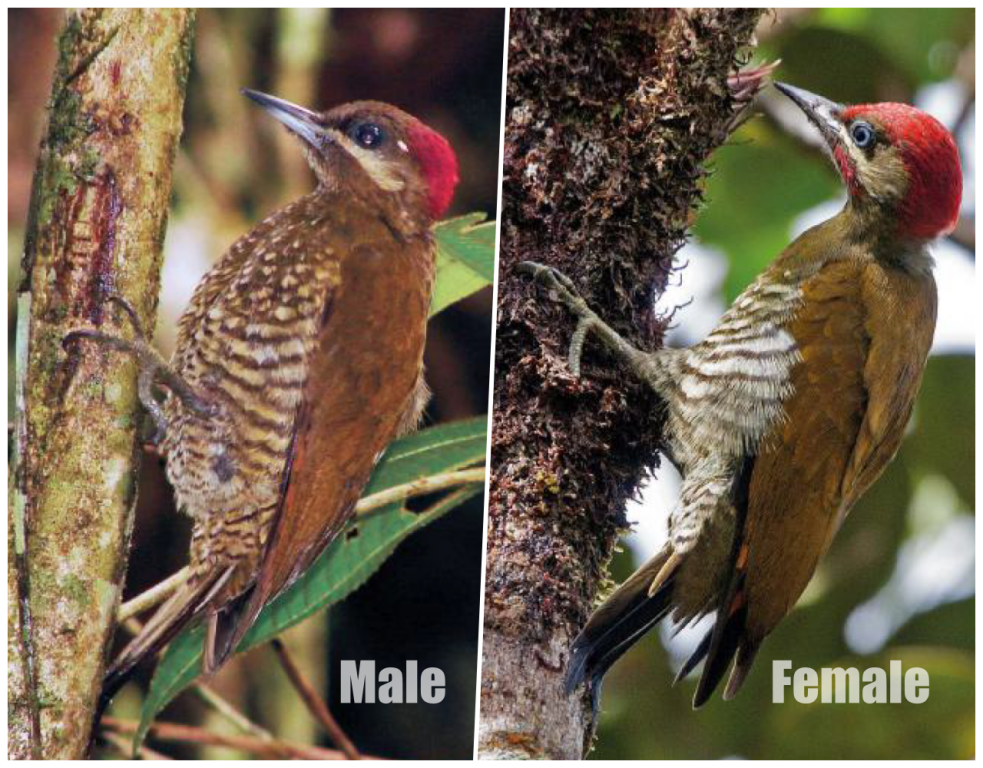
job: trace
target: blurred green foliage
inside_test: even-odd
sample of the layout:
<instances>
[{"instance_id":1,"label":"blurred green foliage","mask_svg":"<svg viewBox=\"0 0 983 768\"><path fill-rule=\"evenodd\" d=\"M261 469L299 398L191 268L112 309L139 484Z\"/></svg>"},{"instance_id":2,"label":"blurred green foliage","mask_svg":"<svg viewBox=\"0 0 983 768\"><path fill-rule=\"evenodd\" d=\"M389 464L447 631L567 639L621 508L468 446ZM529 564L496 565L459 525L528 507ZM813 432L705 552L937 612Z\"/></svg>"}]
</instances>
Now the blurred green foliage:
<instances>
[{"instance_id":1,"label":"blurred green foliage","mask_svg":"<svg viewBox=\"0 0 983 768\"><path fill-rule=\"evenodd\" d=\"M672 660L659 633L652 633L616 665L608 677L601 701L602 713L593 758L678 759L740 757L758 759L919 759L971 758L975 753L974 710L975 605L971 572L951 593L923 599L937 585L924 574L945 573L943 558L920 562L915 587L896 572L899 562L910 566L910 555L949 527L972 520L975 494L974 449L975 362L972 354L946 354L931 357L908 435L894 463L854 509L799 605L762 646L755 668L740 695L729 703L715 697L697 713L690 707L696 678L671 686L679 661ZM774 77L843 102L910 101L924 85L957 79L972 97L974 10L970 9L847 9L782 10L762 23L755 61L782 61ZM697 241L723 252L729 264L721 296L728 304L792 239L792 223L807 210L842 194L839 179L822 154L782 131L769 116L756 114L711 159L705 201L694 230ZM925 704L826 704L772 703L772 660L791 659L794 667L887 667L891 658L928 670L931 695ZM846 624L852 612L875 597L901 623L877 649L862 654L847 643ZM639 563L627 548L612 565L614 579L623 580ZM685 328L686 309L675 320Z\"/></svg>"}]
</instances>

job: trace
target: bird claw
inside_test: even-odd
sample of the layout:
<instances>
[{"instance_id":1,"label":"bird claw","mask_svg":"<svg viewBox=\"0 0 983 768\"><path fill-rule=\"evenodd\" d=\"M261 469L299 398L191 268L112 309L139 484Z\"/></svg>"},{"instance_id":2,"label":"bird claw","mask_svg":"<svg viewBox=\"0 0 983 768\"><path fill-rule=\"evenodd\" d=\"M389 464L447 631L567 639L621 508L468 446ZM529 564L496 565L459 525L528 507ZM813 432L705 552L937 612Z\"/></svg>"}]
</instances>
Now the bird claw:
<instances>
[{"instance_id":1,"label":"bird claw","mask_svg":"<svg viewBox=\"0 0 983 768\"><path fill-rule=\"evenodd\" d=\"M531 261L524 261L517 265L517 271L531 275L534 279L543 284L554 292L560 302L566 305L579 316L583 314L580 309L581 304L586 309L586 305L570 279L560 271L552 267Z\"/></svg>"},{"instance_id":2,"label":"bird claw","mask_svg":"<svg viewBox=\"0 0 983 768\"><path fill-rule=\"evenodd\" d=\"M558 300L577 316L578 322L570 343L568 354L568 366L575 378L580 378L582 350L587 335L600 321L578 292L571 279L555 268L526 260L517 265L516 270L531 275L534 279L548 287Z\"/></svg>"},{"instance_id":3,"label":"bird claw","mask_svg":"<svg viewBox=\"0 0 983 768\"><path fill-rule=\"evenodd\" d=\"M107 297L107 301L115 304L122 309L126 313L135 332L138 338L146 342L148 338L143 329L142 324L134 308L127 300L117 293L110 293Z\"/></svg>"},{"instance_id":4,"label":"bird claw","mask_svg":"<svg viewBox=\"0 0 983 768\"><path fill-rule=\"evenodd\" d=\"M584 343L589 334L593 334L614 356L645 381L651 383L645 365L648 356L634 347L598 316L578 293L572 281L559 270L536 262L526 261L516 265L517 271L528 274L549 288L554 299L565 305L577 318L576 328L571 338L568 354L568 366L574 377L579 379L581 371L581 360Z\"/></svg>"},{"instance_id":5,"label":"bird claw","mask_svg":"<svg viewBox=\"0 0 983 768\"><path fill-rule=\"evenodd\" d=\"M132 341L87 329L76 329L69 332L62 339L63 348L80 339L89 339L121 352L133 354L139 367L138 386L138 396L142 405L154 421L155 431L150 440L153 445L159 446L167 436L168 422L161 405L154 396L154 388L159 381L170 389L186 407L201 418L210 418L216 415L216 408L198 397L184 379L170 367L148 340L136 311L124 298L114 293L106 298L124 310L134 330L136 339Z\"/></svg>"}]
</instances>

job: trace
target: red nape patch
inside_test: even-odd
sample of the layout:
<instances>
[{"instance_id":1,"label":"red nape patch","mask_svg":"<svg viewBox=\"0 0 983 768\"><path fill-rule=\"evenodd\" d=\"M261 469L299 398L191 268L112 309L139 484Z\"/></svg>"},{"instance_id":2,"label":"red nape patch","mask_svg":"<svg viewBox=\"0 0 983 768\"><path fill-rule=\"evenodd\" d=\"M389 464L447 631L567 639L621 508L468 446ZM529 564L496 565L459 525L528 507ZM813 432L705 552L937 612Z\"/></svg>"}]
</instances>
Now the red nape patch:
<instances>
[{"instance_id":1,"label":"red nape patch","mask_svg":"<svg viewBox=\"0 0 983 768\"><path fill-rule=\"evenodd\" d=\"M420 165L427 184L428 194L428 210L434 220L438 219L446 210L450 204L454 191L459 179L457 159L450 145L444 137L418 121L409 129L408 136L410 152Z\"/></svg>"},{"instance_id":2,"label":"red nape patch","mask_svg":"<svg viewBox=\"0 0 983 768\"><path fill-rule=\"evenodd\" d=\"M957 223L962 192L962 175L958 150L951 134L937 119L909 105L896 103L853 106L843 112L843 118L848 121L861 117L871 117L883 125L892 143L898 150L908 172L909 182L905 199L901 207L901 226L904 233L916 238L929 239L951 232Z\"/></svg>"}]
</instances>

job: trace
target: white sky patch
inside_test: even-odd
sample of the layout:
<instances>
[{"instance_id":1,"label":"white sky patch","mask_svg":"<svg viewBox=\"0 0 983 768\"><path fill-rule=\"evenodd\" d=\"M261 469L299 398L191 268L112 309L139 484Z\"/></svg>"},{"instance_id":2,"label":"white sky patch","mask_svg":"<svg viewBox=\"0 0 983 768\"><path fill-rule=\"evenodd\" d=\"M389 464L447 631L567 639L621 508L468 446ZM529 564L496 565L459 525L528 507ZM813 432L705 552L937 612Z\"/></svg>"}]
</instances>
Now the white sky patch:
<instances>
[{"instance_id":1,"label":"white sky patch","mask_svg":"<svg viewBox=\"0 0 983 768\"><path fill-rule=\"evenodd\" d=\"M172 216L166 235L162 276L161 297L156 334L157 344L167 356L174 347L177 331L177 320L188 305L195 288L211 265L213 241L209 236L210 228L192 216Z\"/></svg>"},{"instance_id":2,"label":"white sky patch","mask_svg":"<svg viewBox=\"0 0 983 768\"><path fill-rule=\"evenodd\" d=\"M726 309L720 291L728 266L727 258L719 250L698 242L689 242L676 255L675 264L686 266L680 271L672 274L665 292L659 298L655 306L658 314L671 312L674 307L681 306L674 319L666 339L666 345L674 347L689 346L701 340L712 331Z\"/></svg>"},{"instance_id":3,"label":"white sky patch","mask_svg":"<svg viewBox=\"0 0 983 768\"><path fill-rule=\"evenodd\" d=\"M975 328L976 306L978 298L975 286L975 263L962 248L947 240L941 240L931 250L936 263L934 272L939 294L939 308L932 354L975 354Z\"/></svg>"},{"instance_id":4,"label":"white sky patch","mask_svg":"<svg viewBox=\"0 0 983 768\"><path fill-rule=\"evenodd\" d=\"M647 480L642 489L640 501L629 501L626 508L626 516L634 526L633 534L628 538L627 543L638 563L643 562L652 556L667 540L667 518L669 513L679 500L681 481L679 474L671 464L663 458L661 466L657 472L658 476Z\"/></svg>"},{"instance_id":5,"label":"white sky patch","mask_svg":"<svg viewBox=\"0 0 983 768\"><path fill-rule=\"evenodd\" d=\"M964 86L956 80L924 86L916 93L915 105L934 116L951 129L966 98ZM975 165L975 112L972 112L957 137L964 177L963 210L975 210L975 198L974 171Z\"/></svg>"}]
</instances>

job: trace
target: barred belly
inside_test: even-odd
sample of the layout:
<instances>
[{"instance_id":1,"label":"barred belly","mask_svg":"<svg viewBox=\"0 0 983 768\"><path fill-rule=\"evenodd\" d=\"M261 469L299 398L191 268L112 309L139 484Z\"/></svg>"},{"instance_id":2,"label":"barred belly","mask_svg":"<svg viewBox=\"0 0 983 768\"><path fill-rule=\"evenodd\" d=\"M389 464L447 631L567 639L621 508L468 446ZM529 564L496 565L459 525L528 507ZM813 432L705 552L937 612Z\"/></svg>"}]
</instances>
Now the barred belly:
<instances>
[{"instance_id":1,"label":"barred belly","mask_svg":"<svg viewBox=\"0 0 983 768\"><path fill-rule=\"evenodd\" d=\"M801 359L795 340L785 328L801 302L801 291L783 283L767 284L760 278L737 299L712 333L702 342L691 348L661 352L656 359L665 372L658 377L669 410L667 428L671 453L684 478L680 506L670 515L670 535L676 552L691 550L709 521L719 514L733 519L732 488L744 459L759 452L762 440L785 418L783 403L792 395L791 371Z\"/></svg>"}]
</instances>

